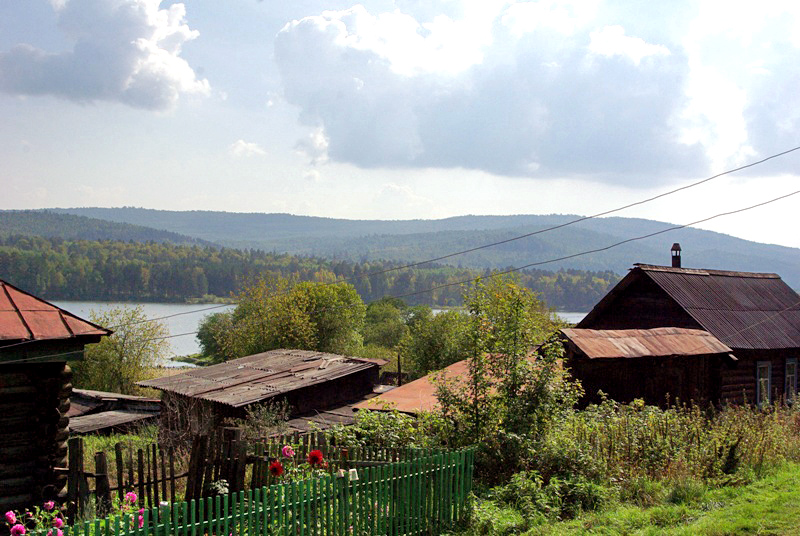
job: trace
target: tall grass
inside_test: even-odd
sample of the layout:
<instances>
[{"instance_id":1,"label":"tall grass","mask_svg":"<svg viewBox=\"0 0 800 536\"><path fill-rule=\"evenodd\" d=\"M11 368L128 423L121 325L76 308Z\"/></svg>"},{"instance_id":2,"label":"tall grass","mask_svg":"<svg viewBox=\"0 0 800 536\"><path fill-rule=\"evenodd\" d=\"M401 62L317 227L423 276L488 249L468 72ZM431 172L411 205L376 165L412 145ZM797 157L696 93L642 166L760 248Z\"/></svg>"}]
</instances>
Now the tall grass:
<instances>
[{"instance_id":1,"label":"tall grass","mask_svg":"<svg viewBox=\"0 0 800 536\"><path fill-rule=\"evenodd\" d=\"M734 474L741 469L752 470L759 476L765 470L791 460L800 460L800 411L784 405L777 405L761 410L745 406L728 407L721 410L693 405L681 405L663 409L645 405L638 400L628 405L607 401L599 405L571 413L565 420L553 426L548 441L570 447L596 461L607 478L630 478L638 476L653 478L680 478L688 476L707 480Z\"/></svg>"}]
</instances>

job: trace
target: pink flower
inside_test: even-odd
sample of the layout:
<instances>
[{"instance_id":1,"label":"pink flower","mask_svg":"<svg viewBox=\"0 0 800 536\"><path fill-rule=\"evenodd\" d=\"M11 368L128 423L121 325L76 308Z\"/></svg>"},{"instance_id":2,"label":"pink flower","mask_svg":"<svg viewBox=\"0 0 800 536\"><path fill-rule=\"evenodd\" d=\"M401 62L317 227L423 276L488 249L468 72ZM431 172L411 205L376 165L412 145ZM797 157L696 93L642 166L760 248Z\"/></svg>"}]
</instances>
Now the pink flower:
<instances>
[{"instance_id":1,"label":"pink flower","mask_svg":"<svg viewBox=\"0 0 800 536\"><path fill-rule=\"evenodd\" d=\"M126 493L125 497L125 501L130 503L132 504L136 502L138 497L137 497L136 493L131 491L131 492Z\"/></svg>"},{"instance_id":2,"label":"pink flower","mask_svg":"<svg viewBox=\"0 0 800 536\"><path fill-rule=\"evenodd\" d=\"M26 534L26 530L24 526L21 524L16 524L11 527L10 532L11 536L20 536Z\"/></svg>"},{"instance_id":3,"label":"pink flower","mask_svg":"<svg viewBox=\"0 0 800 536\"><path fill-rule=\"evenodd\" d=\"M57 528L55 533L51 530L48 531L47 536L63 536L63 531Z\"/></svg>"},{"instance_id":4,"label":"pink flower","mask_svg":"<svg viewBox=\"0 0 800 536\"><path fill-rule=\"evenodd\" d=\"M17 520L16 517L15 513L12 511L7 511L5 514L5 518L7 522L11 525L15 524Z\"/></svg>"},{"instance_id":5,"label":"pink flower","mask_svg":"<svg viewBox=\"0 0 800 536\"><path fill-rule=\"evenodd\" d=\"M285 457L290 458L294 456L295 452L291 446L287 445L282 448L282 455Z\"/></svg>"},{"instance_id":6,"label":"pink flower","mask_svg":"<svg viewBox=\"0 0 800 536\"><path fill-rule=\"evenodd\" d=\"M44 503L44 509L48 511L52 511L54 509L55 505L54 501L51 500Z\"/></svg>"},{"instance_id":7,"label":"pink flower","mask_svg":"<svg viewBox=\"0 0 800 536\"><path fill-rule=\"evenodd\" d=\"M139 515L138 518L138 527L141 528L143 527L144 523L144 517L143 515Z\"/></svg>"},{"instance_id":8,"label":"pink flower","mask_svg":"<svg viewBox=\"0 0 800 536\"><path fill-rule=\"evenodd\" d=\"M64 523L63 520L59 517L55 517L53 520L53 526L58 529L62 528Z\"/></svg>"}]
</instances>

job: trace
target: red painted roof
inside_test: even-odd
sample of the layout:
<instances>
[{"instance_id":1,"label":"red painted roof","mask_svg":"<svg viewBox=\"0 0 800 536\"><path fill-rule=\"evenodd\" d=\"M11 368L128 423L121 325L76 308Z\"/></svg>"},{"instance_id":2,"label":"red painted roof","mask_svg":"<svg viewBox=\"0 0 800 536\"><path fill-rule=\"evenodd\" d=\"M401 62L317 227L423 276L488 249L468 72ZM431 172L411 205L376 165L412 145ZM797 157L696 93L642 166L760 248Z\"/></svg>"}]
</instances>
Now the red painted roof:
<instances>
[{"instance_id":1,"label":"red painted roof","mask_svg":"<svg viewBox=\"0 0 800 536\"><path fill-rule=\"evenodd\" d=\"M84 336L94 336L111 335L111 331L74 315L54 305L23 291L4 281L0 280L0 341L17 341L63 339Z\"/></svg>"}]
</instances>

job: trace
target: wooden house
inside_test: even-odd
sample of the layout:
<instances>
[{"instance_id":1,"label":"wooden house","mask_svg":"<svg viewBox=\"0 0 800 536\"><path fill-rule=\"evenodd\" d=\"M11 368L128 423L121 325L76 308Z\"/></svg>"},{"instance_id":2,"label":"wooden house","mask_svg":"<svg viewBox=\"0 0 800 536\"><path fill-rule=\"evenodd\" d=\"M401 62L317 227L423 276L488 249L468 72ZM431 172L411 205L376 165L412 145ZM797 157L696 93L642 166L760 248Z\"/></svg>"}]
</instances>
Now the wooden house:
<instances>
[{"instance_id":1,"label":"wooden house","mask_svg":"<svg viewBox=\"0 0 800 536\"><path fill-rule=\"evenodd\" d=\"M180 374L143 381L137 385L162 390L162 422L168 429L188 435L207 432L231 418L245 418L248 408L271 402L285 402L290 410L290 416L294 417L342 406L371 395L378 380L379 368L383 362L312 351L279 349L248 356L207 367L194 368Z\"/></svg>"},{"instance_id":2,"label":"wooden house","mask_svg":"<svg viewBox=\"0 0 800 536\"><path fill-rule=\"evenodd\" d=\"M800 355L800 297L775 274L681 268L680 263L680 245L673 246L673 267L636 264L575 328L562 330L567 350L567 363L575 377L583 383L587 401L596 401L599 389L619 402L643 397L647 403L664 404L678 398L683 401L760 404L782 400L793 401L797 392L797 362Z\"/></svg>"},{"instance_id":3,"label":"wooden house","mask_svg":"<svg viewBox=\"0 0 800 536\"><path fill-rule=\"evenodd\" d=\"M97 342L111 331L85 320L0 280L0 423L4 436L0 444L0 511L30 506L55 497L64 489L65 479L54 468L66 466L69 400L72 388L71 373L66 360L82 359L85 344Z\"/></svg>"}]
</instances>

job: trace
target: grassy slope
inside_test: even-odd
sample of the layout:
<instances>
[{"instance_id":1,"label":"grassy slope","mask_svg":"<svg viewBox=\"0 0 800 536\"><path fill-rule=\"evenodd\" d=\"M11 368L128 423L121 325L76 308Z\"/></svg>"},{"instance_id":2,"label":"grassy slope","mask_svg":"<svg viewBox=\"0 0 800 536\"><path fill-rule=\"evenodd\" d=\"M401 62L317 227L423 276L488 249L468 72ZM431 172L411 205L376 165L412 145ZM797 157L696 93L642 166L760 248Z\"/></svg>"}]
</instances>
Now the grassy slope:
<instances>
[{"instance_id":1,"label":"grassy slope","mask_svg":"<svg viewBox=\"0 0 800 536\"><path fill-rule=\"evenodd\" d=\"M533 535L562 535L585 534L612 535L673 535L677 536L700 535L800 535L800 464L790 464L774 474L747 486L722 488L706 492L700 499L690 504L664 504L650 508L640 508L626 505L599 513L587 514L575 520L544 525L533 529L526 534Z\"/></svg>"}]
</instances>

